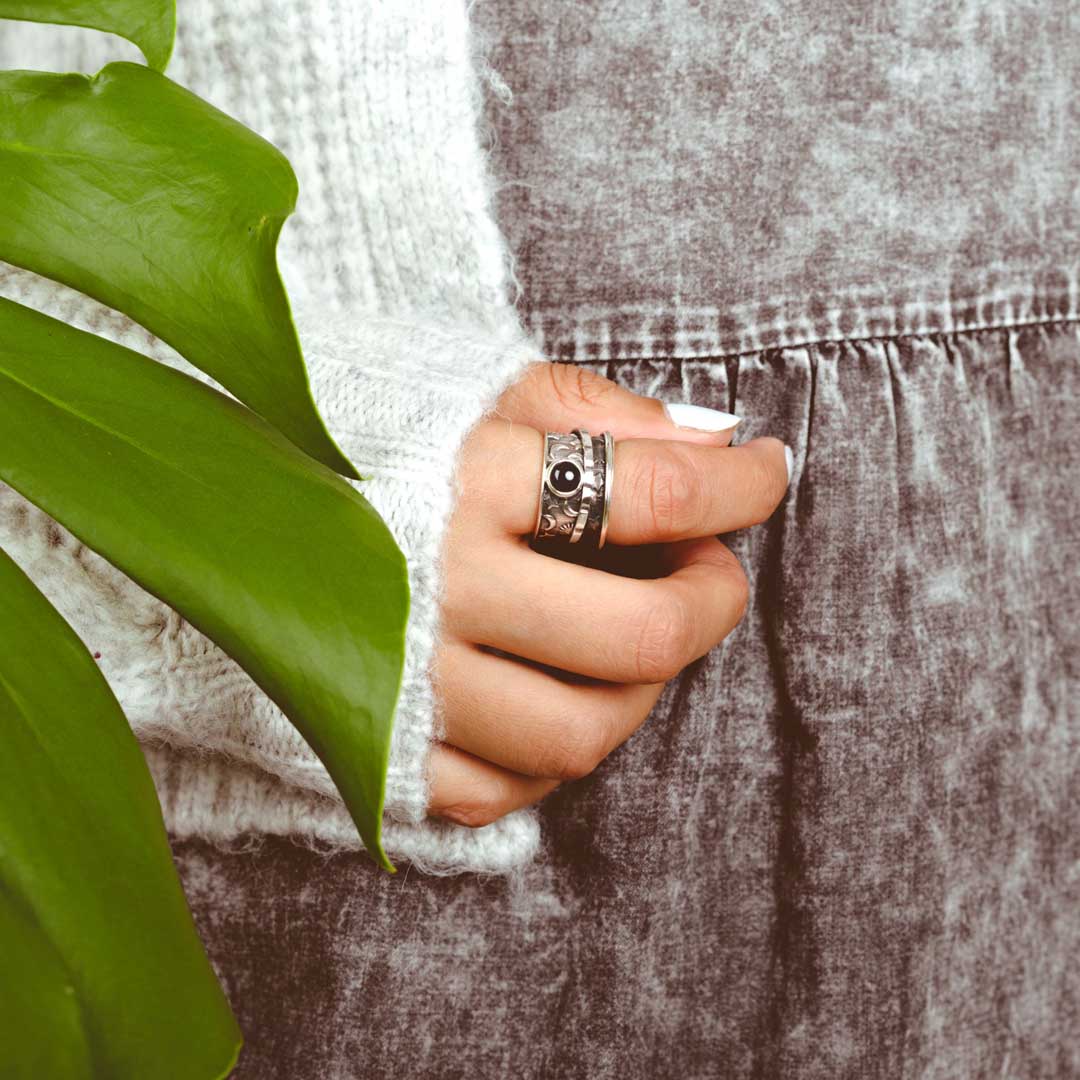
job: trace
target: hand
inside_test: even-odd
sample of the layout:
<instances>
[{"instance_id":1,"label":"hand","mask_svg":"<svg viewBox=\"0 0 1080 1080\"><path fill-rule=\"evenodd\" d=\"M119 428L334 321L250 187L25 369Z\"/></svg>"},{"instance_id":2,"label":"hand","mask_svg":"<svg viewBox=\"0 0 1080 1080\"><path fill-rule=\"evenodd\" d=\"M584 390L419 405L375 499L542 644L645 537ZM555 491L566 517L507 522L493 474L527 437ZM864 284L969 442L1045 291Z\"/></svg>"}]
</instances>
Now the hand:
<instances>
[{"instance_id":1,"label":"hand","mask_svg":"<svg viewBox=\"0 0 1080 1080\"><path fill-rule=\"evenodd\" d=\"M478 827L544 797L562 781L584 777L643 723L668 680L723 639L740 622L748 601L748 580L734 555L715 535L766 521L783 497L789 483L784 444L775 438L759 438L731 448L732 430L712 432L675 427L659 400L641 397L578 365L537 362L500 398L493 418L474 426L461 450L458 474L460 493L443 545L442 636L432 670L445 728L430 757L430 814ZM536 516L545 429L568 432L577 427L615 435L615 468L607 543L585 566L529 547ZM610 571L647 549L662 576L630 578Z\"/></svg>"}]
</instances>

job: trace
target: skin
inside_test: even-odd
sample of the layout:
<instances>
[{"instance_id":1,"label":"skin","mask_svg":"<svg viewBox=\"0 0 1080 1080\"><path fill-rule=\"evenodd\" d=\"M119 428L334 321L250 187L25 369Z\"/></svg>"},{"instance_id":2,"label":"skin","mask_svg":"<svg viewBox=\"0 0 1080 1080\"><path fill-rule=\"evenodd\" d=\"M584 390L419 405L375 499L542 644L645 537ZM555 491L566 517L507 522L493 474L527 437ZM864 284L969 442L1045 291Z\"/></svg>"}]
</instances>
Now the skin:
<instances>
[{"instance_id":1,"label":"skin","mask_svg":"<svg viewBox=\"0 0 1080 1080\"><path fill-rule=\"evenodd\" d=\"M537 361L502 395L492 415L471 430L459 457L459 495L443 544L442 640L431 670L443 728L429 758L430 814L477 828L544 797L562 782L586 776L644 722L667 681L726 637L743 617L748 599L748 581L738 561L716 535L757 524L772 516L788 485L783 442L762 437L731 447L732 431L712 433L673 426L658 400L639 396L580 366ZM544 430L569 431L577 427L615 436L615 467L607 544L600 553L547 554L530 548L539 495Z\"/></svg>"}]
</instances>

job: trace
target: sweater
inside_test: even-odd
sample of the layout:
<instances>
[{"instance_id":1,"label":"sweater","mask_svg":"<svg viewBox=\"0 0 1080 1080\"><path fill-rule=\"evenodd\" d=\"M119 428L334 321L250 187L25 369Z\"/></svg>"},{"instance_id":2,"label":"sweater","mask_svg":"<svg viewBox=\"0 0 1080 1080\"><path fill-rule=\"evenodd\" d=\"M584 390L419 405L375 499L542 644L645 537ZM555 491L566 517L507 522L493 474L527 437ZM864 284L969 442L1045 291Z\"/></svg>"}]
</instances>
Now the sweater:
<instances>
[{"instance_id":1,"label":"sweater","mask_svg":"<svg viewBox=\"0 0 1080 1080\"><path fill-rule=\"evenodd\" d=\"M384 518L406 556L411 592L403 681L394 719L383 827L387 854L430 873L506 872L534 858L541 840L535 810L521 810L476 830L426 816L428 755L441 726L429 669L439 637L442 537L457 494L456 465L464 437L540 350L522 327L509 295L513 280L510 257L491 213L493 190L482 124L483 84L500 85L470 31L463 1L326 0L317 10L266 0L188 0L180 6L177 45L168 75L275 143L291 161L301 186L298 210L282 232L278 259L292 302L317 404L332 435L366 479L355 484ZM270 832L325 849L359 848L359 837L328 773L286 718L236 663L165 604L150 595L11 489L0 484L0 545L23 568L92 650L145 750L170 833L230 845ZM214 381L122 314L26 271L0 263L0 294L109 338L217 386ZM0 67L94 71L110 60L140 58L129 42L78 28L0 23Z\"/></svg>"}]
</instances>

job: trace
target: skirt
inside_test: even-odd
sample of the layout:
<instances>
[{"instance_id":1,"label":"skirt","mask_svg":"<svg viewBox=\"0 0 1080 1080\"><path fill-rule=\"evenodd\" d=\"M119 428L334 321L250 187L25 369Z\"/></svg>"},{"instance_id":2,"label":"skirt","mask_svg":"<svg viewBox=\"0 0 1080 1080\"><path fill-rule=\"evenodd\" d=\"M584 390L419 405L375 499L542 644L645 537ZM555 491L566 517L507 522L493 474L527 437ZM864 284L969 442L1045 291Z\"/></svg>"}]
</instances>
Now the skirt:
<instances>
[{"instance_id":1,"label":"skirt","mask_svg":"<svg viewBox=\"0 0 1080 1080\"><path fill-rule=\"evenodd\" d=\"M240 857L188 840L175 848L189 898L248 1040L235 1077L617 1078L1070 1076L1080 1074L1080 626L1080 442L1080 316L1064 295L997 326L810 343L715 358L606 360L588 365L640 393L719 407L746 417L738 438L777 434L796 449L795 473L785 501L767 524L726 536L752 581L751 606L733 634L669 684L648 722L589 777L563 786L541 803L546 849L536 863L513 878L383 876L361 855L318 856L276 839Z\"/></svg>"}]
</instances>

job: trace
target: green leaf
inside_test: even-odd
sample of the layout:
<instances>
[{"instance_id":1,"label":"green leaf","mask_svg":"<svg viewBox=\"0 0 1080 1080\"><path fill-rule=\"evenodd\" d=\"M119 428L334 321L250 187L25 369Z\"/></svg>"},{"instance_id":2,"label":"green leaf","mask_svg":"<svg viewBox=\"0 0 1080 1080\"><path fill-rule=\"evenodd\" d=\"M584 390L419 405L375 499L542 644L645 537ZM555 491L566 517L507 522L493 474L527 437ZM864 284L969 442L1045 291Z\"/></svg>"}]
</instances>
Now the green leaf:
<instances>
[{"instance_id":1,"label":"green leaf","mask_svg":"<svg viewBox=\"0 0 1080 1080\"><path fill-rule=\"evenodd\" d=\"M137 582L170 605L232 656L282 709L327 766L369 850L388 869L393 869L380 846L380 826L392 720L402 671L408 602L406 563L385 523L356 489L298 449L250 410L186 374L8 301L0 300L0 477Z\"/></svg>"},{"instance_id":2,"label":"green leaf","mask_svg":"<svg viewBox=\"0 0 1080 1080\"><path fill-rule=\"evenodd\" d=\"M82 642L11 559L0 551L0 956L0 1074L4 1077L129 1080L209 1080L227 1075L239 1051L240 1034L193 924L172 859L154 788L140 749L113 694Z\"/></svg>"},{"instance_id":3,"label":"green leaf","mask_svg":"<svg viewBox=\"0 0 1080 1080\"><path fill-rule=\"evenodd\" d=\"M0 0L0 17L37 22L80 26L113 33L134 43L143 53L149 65L162 72L166 68L172 51L175 34L175 0Z\"/></svg>"},{"instance_id":4,"label":"green leaf","mask_svg":"<svg viewBox=\"0 0 1080 1080\"><path fill-rule=\"evenodd\" d=\"M6 891L0 865L0 952L4 957L4 977L0 984L0 1074L9 1080L35 1080L39 1077L63 1077L69 1080L93 1080L91 1052L83 1025L81 1011L65 963L34 917ZM7 725L0 696L0 719ZM5 576L5 568L0 564L0 588ZM0 620L5 615L0 607Z\"/></svg>"},{"instance_id":5,"label":"green leaf","mask_svg":"<svg viewBox=\"0 0 1080 1080\"><path fill-rule=\"evenodd\" d=\"M57 280L131 316L224 386L312 456L354 480L357 473L328 434L314 404L290 308L276 264L276 245L282 225L295 206L298 185L287 161L271 144L167 78L138 64L110 64L94 77L26 72L0 73L0 259Z\"/></svg>"}]
</instances>

